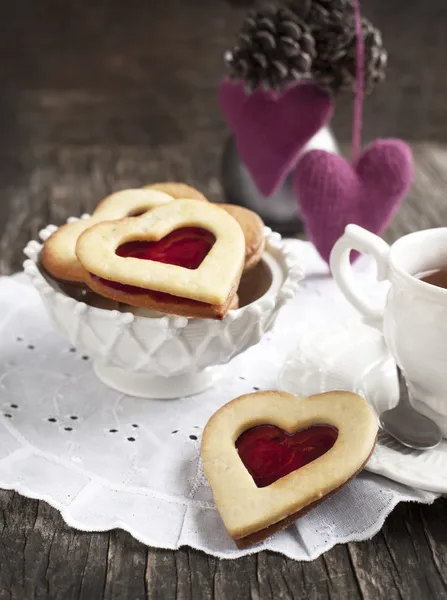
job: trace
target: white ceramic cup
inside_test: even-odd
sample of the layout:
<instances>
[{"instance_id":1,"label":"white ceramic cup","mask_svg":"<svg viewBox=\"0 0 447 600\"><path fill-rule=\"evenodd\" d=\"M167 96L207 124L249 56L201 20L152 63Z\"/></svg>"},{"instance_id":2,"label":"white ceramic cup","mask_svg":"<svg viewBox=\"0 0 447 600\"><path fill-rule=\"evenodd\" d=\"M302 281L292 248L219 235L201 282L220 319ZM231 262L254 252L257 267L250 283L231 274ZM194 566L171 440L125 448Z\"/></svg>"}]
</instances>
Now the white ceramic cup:
<instances>
[{"instance_id":1,"label":"white ceramic cup","mask_svg":"<svg viewBox=\"0 0 447 600\"><path fill-rule=\"evenodd\" d=\"M379 328L383 333L386 345L407 378L411 401L417 410L435 420L442 429L443 435L447 438L447 289L431 285L418 279L416 275L447 267L447 227L415 232L401 238L391 246L377 236L356 225L348 225L344 234L335 244L330 257L330 265L333 276L343 294L354 307L359 310L369 325ZM379 281L388 280L391 285L384 306L376 306L356 287L356 277L349 260L351 249L372 255L378 263L377 277Z\"/></svg>"}]
</instances>

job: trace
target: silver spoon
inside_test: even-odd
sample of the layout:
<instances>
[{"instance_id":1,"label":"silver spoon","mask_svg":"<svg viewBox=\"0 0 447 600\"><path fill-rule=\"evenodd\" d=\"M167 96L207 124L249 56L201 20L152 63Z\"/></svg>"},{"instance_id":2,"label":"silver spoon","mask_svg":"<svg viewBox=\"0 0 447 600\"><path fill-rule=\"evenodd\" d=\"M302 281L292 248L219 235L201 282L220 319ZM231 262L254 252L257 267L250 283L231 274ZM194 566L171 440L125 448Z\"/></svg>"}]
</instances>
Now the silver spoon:
<instances>
[{"instance_id":1,"label":"silver spoon","mask_svg":"<svg viewBox=\"0 0 447 600\"><path fill-rule=\"evenodd\" d=\"M386 432L402 444L407 447L419 450L426 450L434 448L439 445L442 439L442 434L437 424L429 418L417 412L412 406L410 402L408 389L404 375L397 365L397 371L399 386L399 400L397 405L391 409L384 411L379 418L381 426Z\"/></svg>"}]
</instances>

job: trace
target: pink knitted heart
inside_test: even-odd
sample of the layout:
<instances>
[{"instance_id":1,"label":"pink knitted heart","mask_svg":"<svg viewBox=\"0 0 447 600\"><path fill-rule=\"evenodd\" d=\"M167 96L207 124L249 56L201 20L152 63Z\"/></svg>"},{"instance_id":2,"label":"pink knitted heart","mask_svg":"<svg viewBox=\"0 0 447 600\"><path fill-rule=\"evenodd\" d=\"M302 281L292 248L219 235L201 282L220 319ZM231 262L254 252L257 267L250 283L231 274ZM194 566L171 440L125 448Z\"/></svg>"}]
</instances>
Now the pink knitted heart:
<instances>
[{"instance_id":1,"label":"pink knitted heart","mask_svg":"<svg viewBox=\"0 0 447 600\"><path fill-rule=\"evenodd\" d=\"M294 167L304 147L315 134L330 120L333 110L332 102L328 95L309 83L301 83L293 85L280 95L258 88L250 95L245 94L242 84L225 79L220 85L219 98L222 110L233 132L239 154L260 192L265 196L270 196L275 192Z\"/></svg>"},{"instance_id":2,"label":"pink knitted heart","mask_svg":"<svg viewBox=\"0 0 447 600\"><path fill-rule=\"evenodd\" d=\"M300 203L301 214L305 223L308 235L325 261L329 263L329 256L334 244L343 233L346 225L353 223L361 226L379 235L387 226L409 188L413 178L412 155L410 148L403 141L394 139L384 139L373 142L360 156L353 166L341 157L321 150L314 150L304 154L297 166L294 176L294 188Z\"/></svg>"}]
</instances>

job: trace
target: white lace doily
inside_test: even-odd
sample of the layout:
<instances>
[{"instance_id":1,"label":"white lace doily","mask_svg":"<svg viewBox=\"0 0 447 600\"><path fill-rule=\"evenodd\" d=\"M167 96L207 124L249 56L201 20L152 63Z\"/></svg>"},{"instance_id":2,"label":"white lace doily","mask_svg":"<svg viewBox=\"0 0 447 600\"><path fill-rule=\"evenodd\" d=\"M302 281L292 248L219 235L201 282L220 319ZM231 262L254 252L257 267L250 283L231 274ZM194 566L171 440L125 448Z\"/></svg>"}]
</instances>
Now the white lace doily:
<instances>
[{"instance_id":1,"label":"white lace doily","mask_svg":"<svg viewBox=\"0 0 447 600\"><path fill-rule=\"evenodd\" d=\"M337 543L368 538L379 530L390 511L401 501L432 502L436 495L415 490L365 472L345 488L283 532L248 550L238 550L228 538L214 505L209 487L203 475L199 458L201 432L208 419L217 408L234 397L253 390L275 388L278 372L287 354L311 328L355 315L327 275L327 270L309 244L290 241L302 255L309 275L296 299L284 309L273 332L257 346L238 357L227 368L226 377L213 388L199 395L183 399L157 401L131 398L107 388L95 378L89 357L74 348L54 330L37 294L22 275L0 279L0 486L46 501L59 510L69 525L86 531L100 531L120 527L148 545L172 549L187 545L220 557L231 558L266 549L277 551L295 559L311 560ZM371 272L370 263L364 262L357 267L360 282Z\"/></svg>"}]
</instances>

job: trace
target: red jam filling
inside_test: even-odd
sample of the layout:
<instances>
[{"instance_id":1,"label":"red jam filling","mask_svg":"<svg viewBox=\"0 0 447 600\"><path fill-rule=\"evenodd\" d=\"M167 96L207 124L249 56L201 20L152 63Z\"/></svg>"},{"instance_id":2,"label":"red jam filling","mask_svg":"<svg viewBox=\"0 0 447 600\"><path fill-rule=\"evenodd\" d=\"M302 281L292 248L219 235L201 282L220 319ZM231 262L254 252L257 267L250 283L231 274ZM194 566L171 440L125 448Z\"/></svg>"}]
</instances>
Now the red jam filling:
<instances>
[{"instance_id":1,"label":"red jam filling","mask_svg":"<svg viewBox=\"0 0 447 600\"><path fill-rule=\"evenodd\" d=\"M116 251L117 255L123 257L132 257L144 260L149 260L183 267L189 269L197 269L212 247L215 241L215 237L212 233L201 228L193 227L186 227L180 229L174 230L159 241L133 241L125 243L118 247Z\"/></svg>"},{"instance_id":2,"label":"red jam filling","mask_svg":"<svg viewBox=\"0 0 447 600\"><path fill-rule=\"evenodd\" d=\"M207 303L185 298L181 298L164 292L154 291L134 286L122 284L99 277L93 274L90 274L92 278L104 285L115 290L134 295L145 295L149 296L154 300L161 302L178 303L178 302L185 303L196 306L209 306Z\"/></svg>"},{"instance_id":3,"label":"red jam filling","mask_svg":"<svg viewBox=\"0 0 447 600\"><path fill-rule=\"evenodd\" d=\"M330 450L338 437L338 430L328 425L318 425L290 434L273 425L261 425L252 428L241 434L236 442L236 447L242 461L258 487L265 487L292 472L297 470L320 457Z\"/></svg>"},{"instance_id":4,"label":"red jam filling","mask_svg":"<svg viewBox=\"0 0 447 600\"><path fill-rule=\"evenodd\" d=\"M158 241L135 241L127 242L118 247L116 251L117 255L125 258L130 257L170 264L194 270L198 268L215 243L215 236L209 231L196 227L186 227L173 231ZM93 276L103 284L116 290L131 294L146 294L150 292L151 296L161 301L177 298L162 292L158 292L135 286L123 284Z\"/></svg>"}]
</instances>

